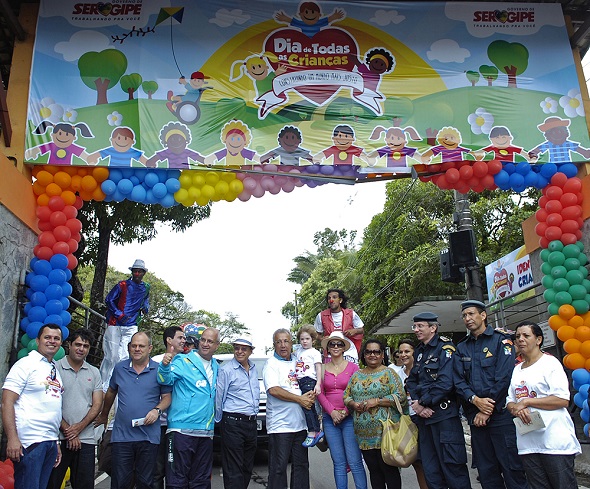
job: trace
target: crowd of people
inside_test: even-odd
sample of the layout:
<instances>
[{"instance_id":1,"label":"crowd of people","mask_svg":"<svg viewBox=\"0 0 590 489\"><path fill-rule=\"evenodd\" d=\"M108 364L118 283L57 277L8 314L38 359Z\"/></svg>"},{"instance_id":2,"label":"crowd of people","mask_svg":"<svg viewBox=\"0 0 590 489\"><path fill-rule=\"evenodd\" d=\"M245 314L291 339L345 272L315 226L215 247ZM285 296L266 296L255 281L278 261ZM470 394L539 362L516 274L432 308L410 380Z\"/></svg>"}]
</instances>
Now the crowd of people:
<instances>
[{"instance_id":1,"label":"crowd of people","mask_svg":"<svg viewBox=\"0 0 590 489\"><path fill-rule=\"evenodd\" d=\"M346 296L340 289L331 289L326 296L328 309L318 315L317 324L302 326L298 333L299 344L294 349L292 331L280 328L273 333L273 353L268 357L261 376L267 396L266 423L269 438L268 487L272 489L309 489L309 449L325 439L329 447L336 489L348 488L348 470L357 489L387 489L402 488L400 469L386 464L381 455L382 421L410 414L419 431L419 458L413 464L419 488L471 488L461 415L470 425L473 460L483 489L577 488L573 458L581 451L567 407L570 397L567 378L558 360L542 352L543 333L538 325L529 321L518 325L515 336L487 325L485 304L471 300L461 303L461 316L469 334L457 345L438 333L438 316L426 311L413 317L415 338L399 341L399 365L389 364L387 345L375 337L362 342L362 320L346 306ZM3 385L2 418L7 439L6 455L15 463L15 489L59 488L69 467L73 489L94 488L95 443L93 427L108 424L111 407L116 411L112 425L112 489L165 487L174 489L211 488L214 424L220 424L223 479L225 489L247 488L252 476L257 440L257 420L261 392L256 364L249 359L255 348L249 339L233 340L233 358L220 366L213 356L220 344L218 329L205 328L197 341L177 325L166 329L163 334L164 354L152 357L152 337L141 330L130 335L126 358L114 364L103 396L104 375L85 361L94 339L90 330L74 330L67 340L68 355L54 363L54 357L62 343L61 328L49 323L39 330L36 349L12 367ZM515 366L515 345L523 361ZM312 346L318 340L324 355Z\"/></svg>"}]
</instances>

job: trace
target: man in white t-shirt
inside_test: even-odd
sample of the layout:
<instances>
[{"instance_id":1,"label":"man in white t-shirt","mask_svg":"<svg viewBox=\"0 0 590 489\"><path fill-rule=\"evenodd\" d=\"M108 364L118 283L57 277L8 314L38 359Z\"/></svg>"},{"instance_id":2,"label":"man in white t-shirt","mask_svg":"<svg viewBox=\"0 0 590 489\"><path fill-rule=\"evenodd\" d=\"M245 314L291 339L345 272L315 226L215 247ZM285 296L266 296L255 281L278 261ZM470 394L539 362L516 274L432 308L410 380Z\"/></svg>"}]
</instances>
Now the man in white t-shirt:
<instances>
[{"instance_id":1,"label":"man in white t-shirt","mask_svg":"<svg viewBox=\"0 0 590 489\"><path fill-rule=\"evenodd\" d=\"M40 329L36 340L38 348L16 362L9 372L4 382L2 401L2 421L7 440L6 456L14 462L15 489L37 489L46 488L53 467L58 465L62 459L58 443L59 428L62 418L62 405L63 383L54 363L53 358L62 344L62 330L57 324L46 324Z\"/></svg>"},{"instance_id":2,"label":"man in white t-shirt","mask_svg":"<svg viewBox=\"0 0 590 489\"><path fill-rule=\"evenodd\" d=\"M301 407L309 410L316 399L313 390L302 395L298 383L295 370L296 362L292 354L292 339L290 331L283 329L279 329L273 334L274 356L268 359L263 372L263 378L267 395L266 418L269 437L269 471L268 486L274 488L287 488L287 467L290 458L292 463L290 489L310 489L309 472L308 449L302 446L307 434L307 427Z\"/></svg>"}]
</instances>

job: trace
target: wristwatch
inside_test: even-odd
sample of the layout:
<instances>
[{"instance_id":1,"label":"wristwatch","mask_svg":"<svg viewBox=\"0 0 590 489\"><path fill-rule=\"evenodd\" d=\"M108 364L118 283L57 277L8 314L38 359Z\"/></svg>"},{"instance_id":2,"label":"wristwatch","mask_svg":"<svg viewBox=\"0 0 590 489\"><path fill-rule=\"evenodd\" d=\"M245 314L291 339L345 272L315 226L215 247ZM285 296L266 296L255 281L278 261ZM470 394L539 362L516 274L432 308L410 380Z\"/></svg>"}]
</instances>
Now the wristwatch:
<instances>
[{"instance_id":1,"label":"wristwatch","mask_svg":"<svg viewBox=\"0 0 590 489\"><path fill-rule=\"evenodd\" d=\"M162 410L160 408L156 407L157 408L152 408L156 410L157 410L158 414L161 415L162 415Z\"/></svg>"},{"instance_id":2,"label":"wristwatch","mask_svg":"<svg viewBox=\"0 0 590 489\"><path fill-rule=\"evenodd\" d=\"M472 405L474 402L474 398L475 400L476 395L472 395L469 399L469 401Z\"/></svg>"}]
</instances>

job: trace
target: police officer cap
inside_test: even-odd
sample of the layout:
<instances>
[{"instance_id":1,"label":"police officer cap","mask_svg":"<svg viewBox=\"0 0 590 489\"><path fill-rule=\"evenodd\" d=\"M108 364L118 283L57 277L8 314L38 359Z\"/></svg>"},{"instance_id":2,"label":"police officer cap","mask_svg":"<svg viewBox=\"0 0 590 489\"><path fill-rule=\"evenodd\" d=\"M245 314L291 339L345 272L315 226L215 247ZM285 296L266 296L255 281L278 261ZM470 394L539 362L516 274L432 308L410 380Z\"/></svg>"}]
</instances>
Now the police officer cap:
<instances>
[{"instance_id":1,"label":"police officer cap","mask_svg":"<svg viewBox=\"0 0 590 489\"><path fill-rule=\"evenodd\" d=\"M483 302L476 300L467 300L461 303L461 309L462 311L466 309L466 308L475 307L482 310L485 310L486 308L485 304Z\"/></svg>"},{"instance_id":2,"label":"police officer cap","mask_svg":"<svg viewBox=\"0 0 590 489\"><path fill-rule=\"evenodd\" d=\"M418 314L413 317L413 321L416 322L424 321L429 322L433 322L438 321L438 316L435 314L431 312L423 312Z\"/></svg>"}]
</instances>

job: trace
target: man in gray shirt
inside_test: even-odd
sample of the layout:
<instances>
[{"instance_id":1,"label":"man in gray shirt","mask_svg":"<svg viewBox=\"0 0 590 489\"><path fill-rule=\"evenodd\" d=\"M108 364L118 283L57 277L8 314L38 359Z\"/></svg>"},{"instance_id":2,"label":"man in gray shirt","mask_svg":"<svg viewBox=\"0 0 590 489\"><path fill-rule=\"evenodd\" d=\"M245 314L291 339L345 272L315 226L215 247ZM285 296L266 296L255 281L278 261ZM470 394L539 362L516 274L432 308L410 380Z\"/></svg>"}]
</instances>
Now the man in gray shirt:
<instances>
[{"instance_id":1,"label":"man in gray shirt","mask_svg":"<svg viewBox=\"0 0 590 489\"><path fill-rule=\"evenodd\" d=\"M97 368L92 366L85 361L94 338L93 333L86 329L79 329L72 332L68 338L69 348L68 355L56 362L56 367L62 379L64 388L60 434L62 457L61 463L53 469L49 480L48 489L60 489L67 469L70 468L70 481L73 489L92 489L94 485L95 447L94 429L92 423L102 408L103 396L101 376Z\"/></svg>"}]
</instances>

